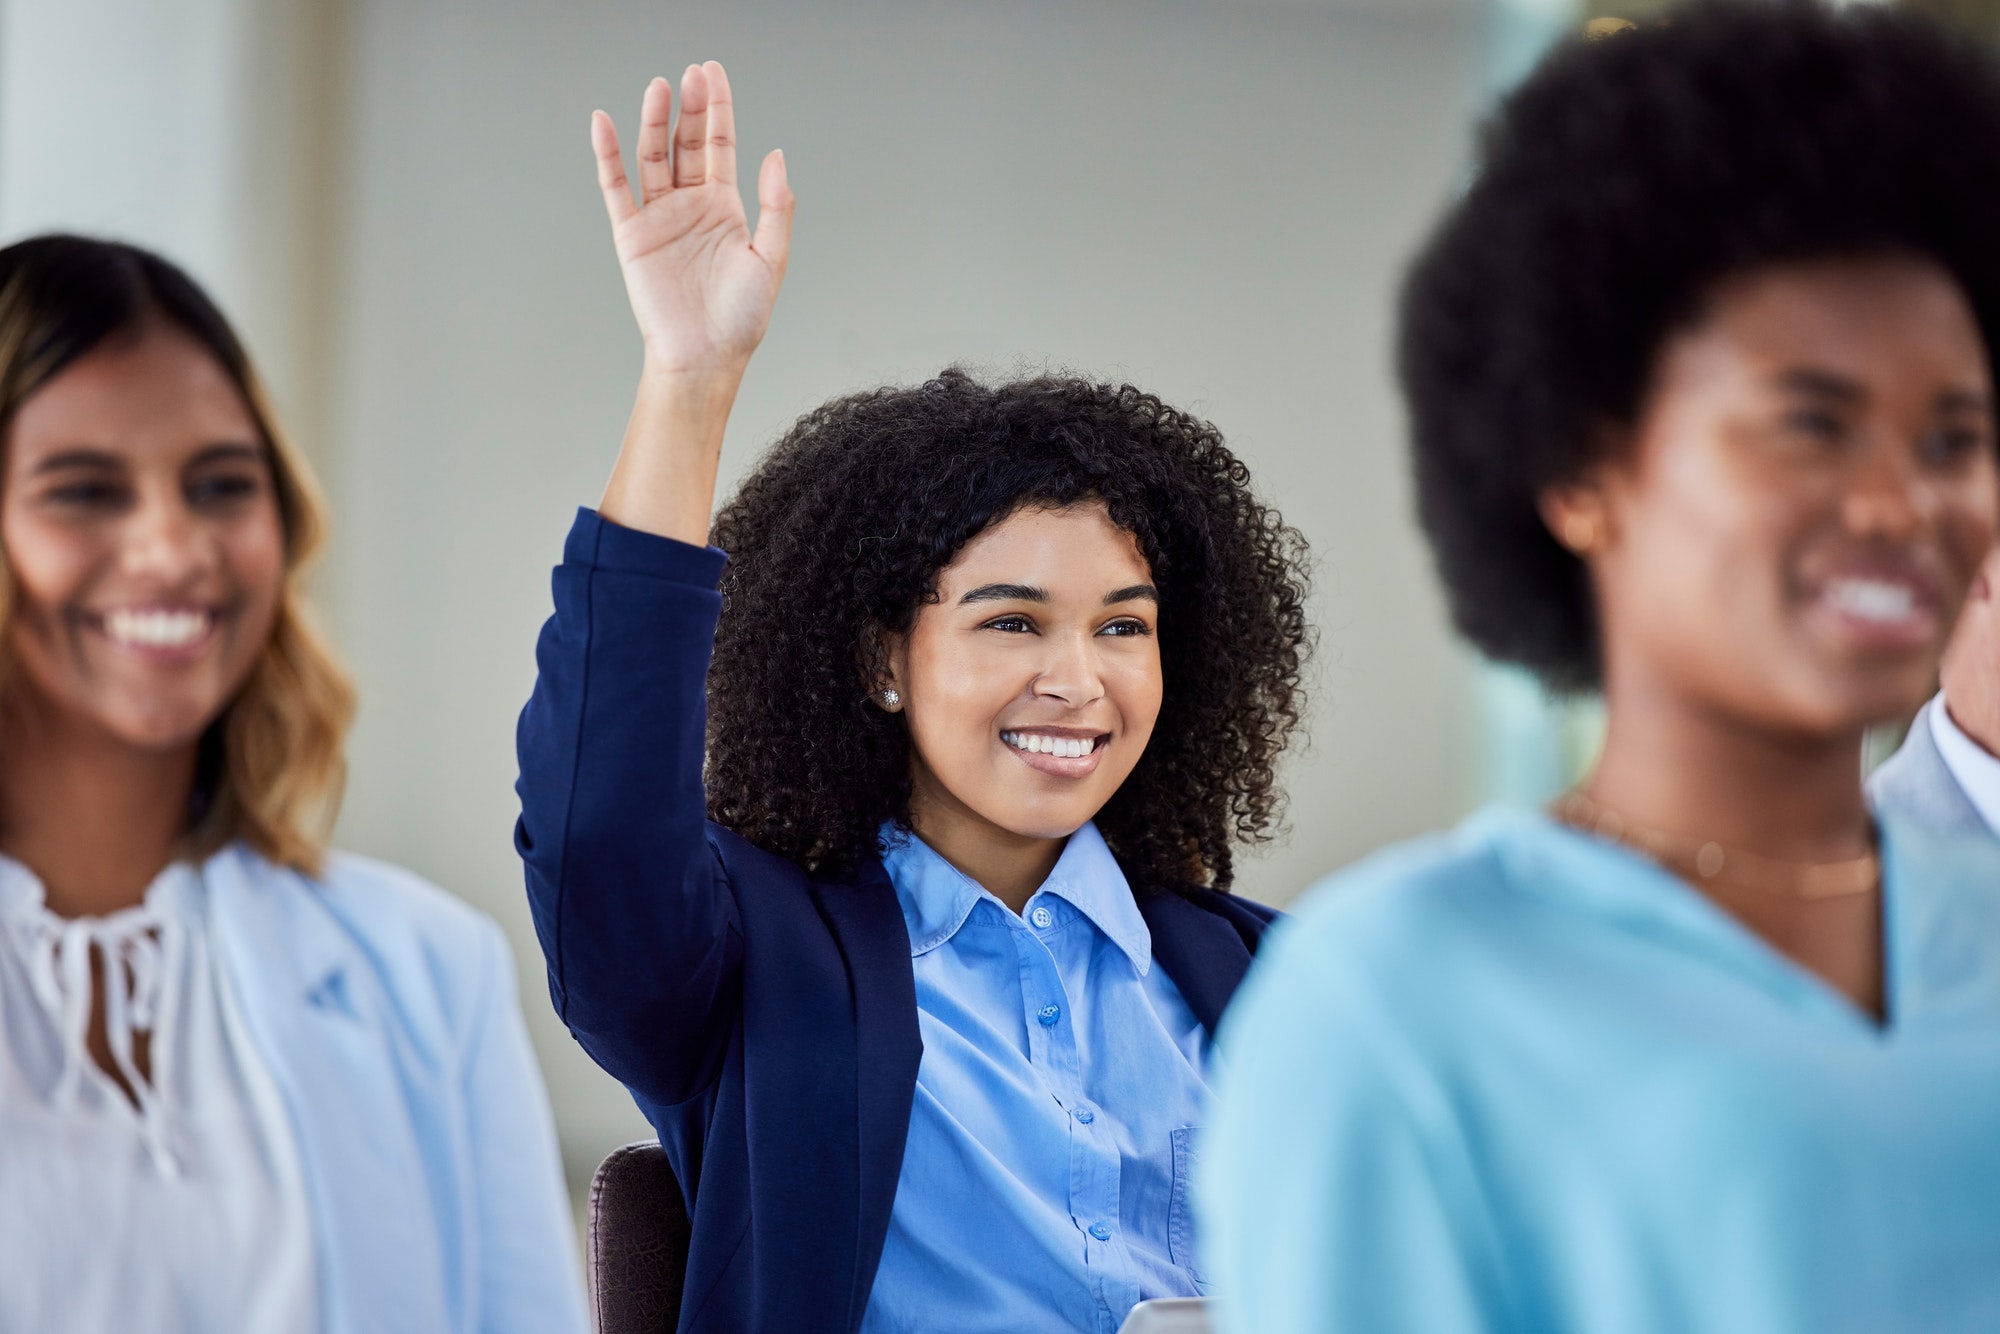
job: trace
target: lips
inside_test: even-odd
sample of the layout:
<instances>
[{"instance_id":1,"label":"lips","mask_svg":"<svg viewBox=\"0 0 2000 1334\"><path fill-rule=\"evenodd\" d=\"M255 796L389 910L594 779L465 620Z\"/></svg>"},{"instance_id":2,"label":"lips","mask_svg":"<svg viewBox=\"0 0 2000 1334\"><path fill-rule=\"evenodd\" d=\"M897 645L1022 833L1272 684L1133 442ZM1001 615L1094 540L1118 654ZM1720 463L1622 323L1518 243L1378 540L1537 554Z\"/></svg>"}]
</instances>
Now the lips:
<instances>
[{"instance_id":1,"label":"lips","mask_svg":"<svg viewBox=\"0 0 2000 1334\"><path fill-rule=\"evenodd\" d=\"M1067 728L1031 728L1001 731L1000 740L1016 757L1038 771L1055 777L1080 778L1094 772L1111 740L1109 733Z\"/></svg>"},{"instance_id":2,"label":"lips","mask_svg":"<svg viewBox=\"0 0 2000 1334\"><path fill-rule=\"evenodd\" d=\"M1829 583L1822 596L1841 614L1872 623L1889 624L1909 617L1920 607L1920 595L1917 589L1902 583L1869 579L1843 579Z\"/></svg>"},{"instance_id":3,"label":"lips","mask_svg":"<svg viewBox=\"0 0 2000 1334\"><path fill-rule=\"evenodd\" d=\"M1821 577L1809 588L1808 605L1812 615L1845 637L1869 648L1890 649L1929 647L1941 632L1940 599L1934 581L1913 572L1875 569L1845 571Z\"/></svg>"},{"instance_id":4,"label":"lips","mask_svg":"<svg viewBox=\"0 0 2000 1334\"><path fill-rule=\"evenodd\" d=\"M152 604L119 607L85 615L84 621L122 651L156 659L183 660L201 655L214 639L221 619L217 609L201 606Z\"/></svg>"}]
</instances>

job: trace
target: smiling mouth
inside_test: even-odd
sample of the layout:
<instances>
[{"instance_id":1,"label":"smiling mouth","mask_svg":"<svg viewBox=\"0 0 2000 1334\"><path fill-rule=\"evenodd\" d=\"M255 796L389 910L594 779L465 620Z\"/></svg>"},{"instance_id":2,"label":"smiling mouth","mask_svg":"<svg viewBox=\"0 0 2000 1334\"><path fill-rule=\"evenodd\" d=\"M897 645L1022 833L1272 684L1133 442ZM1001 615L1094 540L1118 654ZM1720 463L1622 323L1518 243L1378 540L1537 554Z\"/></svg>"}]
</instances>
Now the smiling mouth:
<instances>
[{"instance_id":1,"label":"smiling mouth","mask_svg":"<svg viewBox=\"0 0 2000 1334\"><path fill-rule=\"evenodd\" d=\"M1928 645L1937 631L1938 612L1930 589L1909 580L1876 576L1850 575L1830 578L1819 587L1815 602L1856 636L1873 645L1897 648Z\"/></svg>"},{"instance_id":2,"label":"smiling mouth","mask_svg":"<svg viewBox=\"0 0 2000 1334\"><path fill-rule=\"evenodd\" d=\"M1061 779L1080 780L1094 773L1111 741L1111 734L1029 729L1010 729L1000 734L1000 739L1017 759L1042 774Z\"/></svg>"},{"instance_id":3,"label":"smiling mouth","mask_svg":"<svg viewBox=\"0 0 2000 1334\"><path fill-rule=\"evenodd\" d=\"M218 613L211 609L180 607L133 607L116 609L88 617L89 622L118 647L145 654L183 655L204 646L213 636L220 621Z\"/></svg>"},{"instance_id":4,"label":"smiling mouth","mask_svg":"<svg viewBox=\"0 0 2000 1334\"><path fill-rule=\"evenodd\" d=\"M1827 601L1836 610L1861 620L1882 623L1900 620L1912 614L1920 604L1915 590L1904 584L1870 579L1840 579L1829 585L1826 592Z\"/></svg>"},{"instance_id":5,"label":"smiling mouth","mask_svg":"<svg viewBox=\"0 0 2000 1334\"><path fill-rule=\"evenodd\" d=\"M1060 759L1077 759L1090 756L1109 742L1110 734L1098 734L1094 736L1077 736L1026 730L1011 730L1000 733L1003 742L1021 753L1045 755Z\"/></svg>"}]
</instances>

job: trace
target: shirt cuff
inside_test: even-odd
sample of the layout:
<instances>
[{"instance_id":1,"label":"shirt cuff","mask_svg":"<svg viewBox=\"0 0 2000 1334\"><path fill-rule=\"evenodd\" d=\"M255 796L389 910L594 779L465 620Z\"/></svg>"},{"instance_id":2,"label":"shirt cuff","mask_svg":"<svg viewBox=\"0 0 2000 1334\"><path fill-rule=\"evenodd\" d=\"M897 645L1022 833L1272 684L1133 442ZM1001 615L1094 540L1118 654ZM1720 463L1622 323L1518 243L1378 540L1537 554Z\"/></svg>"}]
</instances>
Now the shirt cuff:
<instances>
[{"instance_id":1,"label":"shirt cuff","mask_svg":"<svg viewBox=\"0 0 2000 1334\"><path fill-rule=\"evenodd\" d=\"M565 544L564 563L623 573L639 574L709 589L717 588L728 558L724 552L711 546L702 547L620 526L587 507L580 507Z\"/></svg>"}]
</instances>

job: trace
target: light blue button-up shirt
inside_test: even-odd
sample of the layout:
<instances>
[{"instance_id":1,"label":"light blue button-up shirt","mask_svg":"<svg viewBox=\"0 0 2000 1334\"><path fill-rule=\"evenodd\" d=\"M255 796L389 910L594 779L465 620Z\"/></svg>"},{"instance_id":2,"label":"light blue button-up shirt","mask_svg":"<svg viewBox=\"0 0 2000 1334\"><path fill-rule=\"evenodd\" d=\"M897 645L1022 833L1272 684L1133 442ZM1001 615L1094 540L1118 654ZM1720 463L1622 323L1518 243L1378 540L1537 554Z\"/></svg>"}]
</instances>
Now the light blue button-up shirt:
<instances>
[{"instance_id":1,"label":"light blue button-up shirt","mask_svg":"<svg viewBox=\"0 0 2000 1334\"><path fill-rule=\"evenodd\" d=\"M1018 916L914 836L884 831L884 862L908 926L923 1052L890 1228L862 1327L865 1334L911 1331L1115 1331L1134 1303L1156 1297L1197 1295L1204 1289L1192 1253L1190 1171L1205 1098L1206 1035L1164 970L1153 965L1150 934L1121 870L1093 824L1072 835L1051 874Z\"/></svg>"},{"instance_id":2,"label":"light blue button-up shirt","mask_svg":"<svg viewBox=\"0 0 2000 1334\"><path fill-rule=\"evenodd\" d=\"M1229 1299L1224 1329L1243 1334L1582 1334L1871 1334L1886 1330L1987 1334L2000 1328L2000 846L1982 837L1941 836L1882 812L1887 1023L1879 1024L1674 876L1636 855L1529 813L1486 813L1456 833L1385 852L1312 892L1302 913L1271 939L1222 1028L1226 1067L1201 1181L1208 1254Z\"/></svg>"}]
</instances>

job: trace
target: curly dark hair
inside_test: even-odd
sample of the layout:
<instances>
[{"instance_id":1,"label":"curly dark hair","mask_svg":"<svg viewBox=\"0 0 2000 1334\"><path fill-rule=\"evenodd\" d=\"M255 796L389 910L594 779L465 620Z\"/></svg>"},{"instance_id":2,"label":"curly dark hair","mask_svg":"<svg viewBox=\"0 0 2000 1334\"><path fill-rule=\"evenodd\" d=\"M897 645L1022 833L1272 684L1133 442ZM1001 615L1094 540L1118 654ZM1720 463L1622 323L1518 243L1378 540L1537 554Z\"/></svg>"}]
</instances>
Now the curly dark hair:
<instances>
[{"instance_id":1,"label":"curly dark hair","mask_svg":"<svg viewBox=\"0 0 2000 1334\"><path fill-rule=\"evenodd\" d=\"M1230 886L1233 844L1268 839L1280 813L1274 766L1301 716L1301 675L1309 647L1304 540L1250 492L1248 472L1213 427L1135 388L1054 375L990 385L955 367L916 388L892 387L840 398L804 416L771 451L716 519L713 541L731 554L710 678L707 787L710 817L756 844L820 872L845 872L874 847L883 822L910 823L911 753L906 723L867 702L882 673L885 636L908 633L922 605L936 600L936 578L972 538L1023 507L1103 500L1114 522L1134 534L1160 592L1159 636L1164 692L1158 723L1142 759L1095 821L1139 892Z\"/></svg>"},{"instance_id":2,"label":"curly dark hair","mask_svg":"<svg viewBox=\"0 0 2000 1334\"><path fill-rule=\"evenodd\" d=\"M1873 8L1833 13L1811 4L1737 4L1684 7L1664 23L1558 49L1500 108L1484 132L1477 175L1415 261L1402 298L1399 372L1411 412L1419 509L1460 631L1488 656L1526 666L1559 691L1601 685L1598 621L1584 566L1548 532L1536 509L1539 494L1582 473L1636 417L1660 347L1723 278L1778 262L1903 253L1935 261L1962 287L1991 355L2000 345L2000 75L1990 54L1911 14Z\"/></svg>"}]
</instances>

